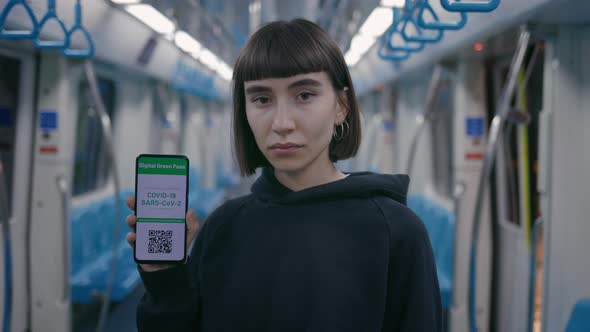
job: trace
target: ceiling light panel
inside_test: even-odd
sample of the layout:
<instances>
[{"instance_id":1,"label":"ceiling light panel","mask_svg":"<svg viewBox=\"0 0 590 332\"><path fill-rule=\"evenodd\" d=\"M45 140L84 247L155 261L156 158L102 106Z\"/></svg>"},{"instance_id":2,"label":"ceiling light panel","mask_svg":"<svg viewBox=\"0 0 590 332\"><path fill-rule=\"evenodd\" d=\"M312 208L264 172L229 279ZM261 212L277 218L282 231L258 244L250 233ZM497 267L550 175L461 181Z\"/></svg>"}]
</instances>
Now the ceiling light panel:
<instances>
[{"instance_id":1,"label":"ceiling light panel","mask_svg":"<svg viewBox=\"0 0 590 332\"><path fill-rule=\"evenodd\" d=\"M196 56L202 49L202 45L190 35L184 31L177 31L175 34L174 41L176 46L186 52L194 56Z\"/></svg>"},{"instance_id":2,"label":"ceiling light panel","mask_svg":"<svg viewBox=\"0 0 590 332\"><path fill-rule=\"evenodd\" d=\"M380 7L376 7L364 23L359 30L361 34L367 35L373 37L377 37L383 34L387 29L393 22L393 10L390 8Z\"/></svg>"},{"instance_id":3,"label":"ceiling light panel","mask_svg":"<svg viewBox=\"0 0 590 332\"><path fill-rule=\"evenodd\" d=\"M161 34L171 34L175 30L175 26L173 22L160 12L150 5L144 4L140 4L138 5L128 5L126 8L127 11L145 24L151 27L155 31Z\"/></svg>"}]
</instances>

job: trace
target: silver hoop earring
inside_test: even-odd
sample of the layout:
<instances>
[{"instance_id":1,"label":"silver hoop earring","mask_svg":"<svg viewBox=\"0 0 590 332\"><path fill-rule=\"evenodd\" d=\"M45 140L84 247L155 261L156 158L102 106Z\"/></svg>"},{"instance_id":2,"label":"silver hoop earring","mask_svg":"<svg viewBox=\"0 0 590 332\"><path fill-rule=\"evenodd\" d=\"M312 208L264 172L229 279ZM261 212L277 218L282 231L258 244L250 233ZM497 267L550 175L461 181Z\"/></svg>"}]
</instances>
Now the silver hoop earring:
<instances>
[{"instance_id":1,"label":"silver hoop earring","mask_svg":"<svg viewBox=\"0 0 590 332\"><path fill-rule=\"evenodd\" d=\"M348 133L350 128L349 125L346 120L337 126L335 126L333 133L333 138L337 141L339 141L343 139ZM340 128L340 133L338 133L338 128Z\"/></svg>"}]
</instances>

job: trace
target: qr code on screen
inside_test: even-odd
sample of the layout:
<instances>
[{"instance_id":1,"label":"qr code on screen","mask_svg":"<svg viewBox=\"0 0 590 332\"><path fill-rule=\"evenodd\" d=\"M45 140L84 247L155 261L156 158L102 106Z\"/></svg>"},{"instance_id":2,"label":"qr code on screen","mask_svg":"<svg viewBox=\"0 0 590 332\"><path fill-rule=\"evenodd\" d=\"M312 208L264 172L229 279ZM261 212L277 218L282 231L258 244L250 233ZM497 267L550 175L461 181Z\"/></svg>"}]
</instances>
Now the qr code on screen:
<instances>
[{"instance_id":1,"label":"qr code on screen","mask_svg":"<svg viewBox=\"0 0 590 332\"><path fill-rule=\"evenodd\" d=\"M171 253L172 249L172 242L173 230L149 230L148 234L149 236L148 249L148 253L156 253L156 254L160 253L167 254Z\"/></svg>"}]
</instances>

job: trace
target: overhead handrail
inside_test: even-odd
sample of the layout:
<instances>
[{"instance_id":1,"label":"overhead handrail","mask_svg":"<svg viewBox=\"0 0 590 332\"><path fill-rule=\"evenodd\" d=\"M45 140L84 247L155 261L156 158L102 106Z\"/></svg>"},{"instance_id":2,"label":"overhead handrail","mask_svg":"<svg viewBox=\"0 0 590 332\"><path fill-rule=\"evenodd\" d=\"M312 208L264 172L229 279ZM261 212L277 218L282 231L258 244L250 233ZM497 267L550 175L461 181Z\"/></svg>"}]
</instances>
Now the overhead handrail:
<instances>
[{"instance_id":1,"label":"overhead handrail","mask_svg":"<svg viewBox=\"0 0 590 332\"><path fill-rule=\"evenodd\" d=\"M390 41L393 33L392 29L388 29L381 39L381 44L378 51L378 55L381 59L385 60L394 61L402 61L406 60L411 56L411 52L407 50L391 50L389 46Z\"/></svg>"},{"instance_id":2,"label":"overhead handrail","mask_svg":"<svg viewBox=\"0 0 590 332\"><path fill-rule=\"evenodd\" d=\"M56 7L55 0L47 0L47 12L40 22L37 31L36 36L33 40L34 45L38 48L43 49L64 49L69 46L69 42L68 31L63 22L56 14ZM53 41L51 40L41 40L41 33L45 24L51 20L55 20L60 27L64 35L64 39L60 41L58 40Z\"/></svg>"},{"instance_id":3,"label":"overhead handrail","mask_svg":"<svg viewBox=\"0 0 590 332\"><path fill-rule=\"evenodd\" d=\"M409 41L405 39L402 33L402 29L404 21L401 9L396 7L397 8L393 8L394 14L394 18L393 23L387 31L388 36L386 45L389 50L394 51L399 51L418 52L424 49L424 42ZM403 45L397 45L396 40L402 40L406 43ZM399 39L394 38L399 35Z\"/></svg>"},{"instance_id":4,"label":"overhead handrail","mask_svg":"<svg viewBox=\"0 0 590 332\"><path fill-rule=\"evenodd\" d=\"M404 39L409 42L435 43L441 41L444 35L443 31L440 29L424 29L419 26L416 17L419 12L420 8L414 4L414 0L407 0L402 18L403 24L402 22L401 32ZM408 30L413 30L413 32L409 32Z\"/></svg>"},{"instance_id":5,"label":"overhead handrail","mask_svg":"<svg viewBox=\"0 0 590 332\"><path fill-rule=\"evenodd\" d=\"M3 234L3 239L5 248L4 273L4 307L2 327L3 332L10 332L10 321L12 309L12 267L11 256L10 233L10 227L8 211L9 211L8 200L8 190L5 178L5 174L3 162L0 153L0 222Z\"/></svg>"},{"instance_id":6,"label":"overhead handrail","mask_svg":"<svg viewBox=\"0 0 590 332\"><path fill-rule=\"evenodd\" d=\"M23 0L9 0L9 1L0 14L0 38L13 39L29 39L34 38L37 34L38 27L38 23L37 19L30 6ZM25 10L31 21L32 25L32 30L6 30L5 28L6 20L13 8L18 5L22 6Z\"/></svg>"},{"instance_id":7,"label":"overhead handrail","mask_svg":"<svg viewBox=\"0 0 590 332\"><path fill-rule=\"evenodd\" d=\"M454 12L490 12L496 9L500 5L500 0L490 0L485 2L481 1L465 0L440 0L442 5L446 10Z\"/></svg>"},{"instance_id":8,"label":"overhead handrail","mask_svg":"<svg viewBox=\"0 0 590 332\"><path fill-rule=\"evenodd\" d=\"M57 188L60 194L61 202L61 211L62 229L62 233L65 239L69 239L69 221L67 217L68 203L68 184L66 179L63 174L58 174L55 179ZM63 241L62 248L62 254L65 259L63 267L63 277L64 283L62 291L62 303L69 303L70 294L69 277L70 267L69 260L66 258L69 257L68 248L70 243L66 240L67 241Z\"/></svg>"},{"instance_id":9,"label":"overhead handrail","mask_svg":"<svg viewBox=\"0 0 590 332\"><path fill-rule=\"evenodd\" d=\"M70 42L70 45L66 48L61 51L66 57L84 59L90 58L94 56L95 49L94 44L91 37L89 33L82 25L82 10L80 0L77 0L75 7L75 23L67 33L67 38ZM72 49L71 46L72 35L77 31L81 32L85 37L88 44L88 49Z\"/></svg>"},{"instance_id":10,"label":"overhead handrail","mask_svg":"<svg viewBox=\"0 0 590 332\"><path fill-rule=\"evenodd\" d=\"M96 331L102 332L107 318L112 290L115 280L118 261L118 257L121 227L120 186L120 182L116 160L115 149L115 142L113 133L112 124L101 97L99 88L93 65L90 59L85 61L85 72L87 80L89 84L91 96L97 111L100 117L103 136L105 140L107 151L111 164L115 190L114 198L115 198L114 206L115 226L113 238L113 254L111 260L111 267L109 273L106 290L102 296L103 303L102 304Z\"/></svg>"},{"instance_id":11,"label":"overhead handrail","mask_svg":"<svg viewBox=\"0 0 590 332\"><path fill-rule=\"evenodd\" d=\"M537 245L538 237L539 233L542 228L543 224L543 219L541 215L535 220L532 231L531 248L530 256L529 287L528 312L527 332L533 332L533 328L534 316L535 313L534 308L534 303L536 291L536 272L537 266L536 262L537 252Z\"/></svg>"},{"instance_id":12,"label":"overhead handrail","mask_svg":"<svg viewBox=\"0 0 590 332\"><path fill-rule=\"evenodd\" d=\"M459 21L441 21L437 12L433 9L428 0L419 0L417 4L418 9L417 22L419 27L426 29L456 30L462 29L466 25L467 21L467 14L464 12L457 12L460 16ZM433 22L427 22L424 17L426 14L430 14L435 21Z\"/></svg>"},{"instance_id":13,"label":"overhead handrail","mask_svg":"<svg viewBox=\"0 0 590 332\"><path fill-rule=\"evenodd\" d=\"M393 8L393 20L390 26L383 35L381 39L381 43L380 47L378 51L378 55L381 59L385 60L394 61L402 61L406 60L410 57L411 53L417 51L421 49L412 49L412 51L404 48L392 46L393 41L396 34L400 34L398 27L399 23L400 23L401 15L398 8ZM421 43L417 43L417 45L424 45Z\"/></svg>"},{"instance_id":14,"label":"overhead handrail","mask_svg":"<svg viewBox=\"0 0 590 332\"><path fill-rule=\"evenodd\" d=\"M424 129L426 124L432 117L435 110L433 106L442 77L442 72L443 70L441 65L437 64L432 74L426 97L424 108L424 112L417 116L417 125L411 142L406 170L406 174L410 176L412 170L420 136Z\"/></svg>"},{"instance_id":15,"label":"overhead handrail","mask_svg":"<svg viewBox=\"0 0 590 332\"><path fill-rule=\"evenodd\" d=\"M469 331L477 331L477 321L475 304L476 296L476 260L478 244L479 230L485 186L490 175L493 163L495 159L498 140L510 109L511 100L515 92L516 83L519 71L523 64L525 56L530 39L530 32L522 27L518 41L517 48L511 63L508 76L508 81L504 89L489 131L489 142L486 147L485 155L478 183L475 209L472 224L472 233L470 254L469 269L468 323Z\"/></svg>"}]
</instances>

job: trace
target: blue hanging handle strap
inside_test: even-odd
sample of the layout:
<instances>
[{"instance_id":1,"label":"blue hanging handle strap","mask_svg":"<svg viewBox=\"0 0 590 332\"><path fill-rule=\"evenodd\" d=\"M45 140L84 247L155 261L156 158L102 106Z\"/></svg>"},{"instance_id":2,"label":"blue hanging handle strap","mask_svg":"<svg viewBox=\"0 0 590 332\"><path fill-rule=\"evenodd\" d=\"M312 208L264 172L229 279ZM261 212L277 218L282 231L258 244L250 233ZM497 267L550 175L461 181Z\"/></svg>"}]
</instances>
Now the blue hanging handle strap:
<instances>
[{"instance_id":1,"label":"blue hanging handle strap","mask_svg":"<svg viewBox=\"0 0 590 332\"><path fill-rule=\"evenodd\" d=\"M403 21L401 29L401 32L404 39L409 42L436 43L442 40L444 34L441 29L427 29L424 32L424 29L420 28L417 22L415 17L418 12L419 7L414 5L414 0L407 0L402 20ZM413 33L408 33L408 28L413 27L415 32ZM425 32L428 31L436 31L436 34L429 34Z\"/></svg>"},{"instance_id":2,"label":"blue hanging handle strap","mask_svg":"<svg viewBox=\"0 0 590 332\"><path fill-rule=\"evenodd\" d=\"M442 5L445 10L453 12L490 12L496 9L500 5L500 0L490 0L485 2L481 1L465 0L440 0Z\"/></svg>"},{"instance_id":3,"label":"blue hanging handle strap","mask_svg":"<svg viewBox=\"0 0 590 332\"><path fill-rule=\"evenodd\" d=\"M68 32L62 20L57 17L55 7L56 9L55 0L47 0L47 12L40 22L38 26L37 36L33 40L34 45L38 48L43 49L64 49L68 47L69 43ZM64 36L63 40L49 41L40 39L42 30L46 23L51 20L55 20L58 24L63 32Z\"/></svg>"},{"instance_id":4,"label":"blue hanging handle strap","mask_svg":"<svg viewBox=\"0 0 590 332\"><path fill-rule=\"evenodd\" d=\"M401 51L418 52L424 50L424 43L420 41L409 41L404 38L402 31L404 20L399 8L393 8L394 14L394 21L392 25L388 30L388 36L386 46L389 51ZM405 40L405 45L396 45L393 43L395 35L399 35Z\"/></svg>"},{"instance_id":5,"label":"blue hanging handle strap","mask_svg":"<svg viewBox=\"0 0 590 332\"><path fill-rule=\"evenodd\" d=\"M428 0L421 0L418 4L419 9L417 19L418 17L418 26L425 29L457 30L462 29L466 25L467 21L467 14L464 12L457 12L460 16L459 20L454 22L448 21L441 21L438 14L434 10L430 4ZM424 16L427 12L434 18L435 22L425 22Z\"/></svg>"},{"instance_id":6,"label":"blue hanging handle strap","mask_svg":"<svg viewBox=\"0 0 590 332\"><path fill-rule=\"evenodd\" d=\"M33 38L37 35L38 27L38 22L30 6L26 4L25 0L10 0L4 8L0 14L0 38L13 39L29 39ZM18 5L23 6L32 23L32 30L7 30L3 27L5 27L6 20L13 8Z\"/></svg>"},{"instance_id":7,"label":"blue hanging handle strap","mask_svg":"<svg viewBox=\"0 0 590 332\"><path fill-rule=\"evenodd\" d=\"M392 25L381 38L381 44L378 50L378 55L382 60L395 61L402 61L406 60L411 56L411 52L407 50L400 51L402 50L391 50L389 46L390 42L393 32Z\"/></svg>"},{"instance_id":8,"label":"blue hanging handle strap","mask_svg":"<svg viewBox=\"0 0 590 332\"><path fill-rule=\"evenodd\" d=\"M82 9L80 4L80 0L77 0L75 7L75 23L72 27L67 33L67 37L70 42L70 46L62 50L63 55L67 57L73 58L84 59L93 57L95 50L93 42L91 37L89 33L82 25ZM71 49L71 38L74 32L79 31L85 36L88 44L88 49Z\"/></svg>"}]
</instances>

